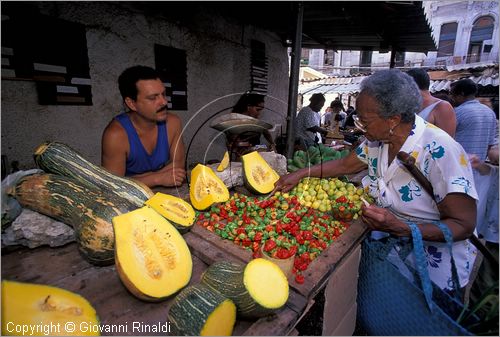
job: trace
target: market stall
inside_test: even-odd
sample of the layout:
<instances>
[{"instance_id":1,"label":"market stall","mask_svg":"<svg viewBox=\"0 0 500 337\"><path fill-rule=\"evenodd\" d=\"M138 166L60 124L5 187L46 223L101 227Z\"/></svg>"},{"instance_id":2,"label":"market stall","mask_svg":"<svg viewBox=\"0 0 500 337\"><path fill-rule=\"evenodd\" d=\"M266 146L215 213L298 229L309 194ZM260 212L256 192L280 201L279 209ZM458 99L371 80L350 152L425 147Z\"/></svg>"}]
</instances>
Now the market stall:
<instances>
[{"instance_id":1,"label":"market stall","mask_svg":"<svg viewBox=\"0 0 500 337\"><path fill-rule=\"evenodd\" d=\"M169 309L177 294L157 303L145 302L132 295L123 284L118 274L116 265L98 267L83 259L75 242L58 248L39 247L34 249L22 248L2 252L2 275L4 280L44 284L59 287L77 293L89 301L96 310L100 322L99 326L87 327L105 335L164 335L170 331ZM294 328L309 308L318 292L327 287L325 310L329 322L327 334L349 334L354 330L356 289L359 258L359 245L368 230L359 219L350 221L345 231L340 235L313 260L303 272L303 281L298 283L294 274L287 275L290 288L288 300L285 305L273 314L257 319L237 319L232 335L286 335L294 333ZM252 252L229 240L224 240L214 232L197 223L183 237L189 248L192 258L192 274L189 285L198 283L204 271L216 261L235 261L246 264L253 259ZM190 200L188 186L185 184L179 188L159 188L154 191L177 196L185 200ZM245 192L244 187L238 187L239 194ZM252 192L246 191L250 197ZM331 309L333 300L335 307ZM60 330L64 334L68 331Z\"/></svg>"}]
</instances>

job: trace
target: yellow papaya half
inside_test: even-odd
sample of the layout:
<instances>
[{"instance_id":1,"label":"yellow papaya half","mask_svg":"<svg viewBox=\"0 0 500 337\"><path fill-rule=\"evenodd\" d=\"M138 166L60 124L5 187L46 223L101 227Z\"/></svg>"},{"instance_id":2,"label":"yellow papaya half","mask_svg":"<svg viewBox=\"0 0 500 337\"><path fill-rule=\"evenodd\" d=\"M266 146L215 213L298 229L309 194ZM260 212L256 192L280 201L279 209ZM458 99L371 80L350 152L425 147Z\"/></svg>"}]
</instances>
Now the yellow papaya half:
<instances>
[{"instance_id":1,"label":"yellow papaya half","mask_svg":"<svg viewBox=\"0 0 500 337\"><path fill-rule=\"evenodd\" d=\"M174 225L181 234L188 232L194 224L195 216L195 211L191 205L182 199L174 196L158 192L152 198L148 199L145 203L170 221L172 225Z\"/></svg>"},{"instance_id":2,"label":"yellow papaya half","mask_svg":"<svg viewBox=\"0 0 500 337\"><path fill-rule=\"evenodd\" d=\"M160 301L175 293L187 285L191 278L192 272L192 257L186 242L176 228L158 213L147 205L139 209L114 217L112 221L115 234L115 259L116 269L122 282L133 295L145 301Z\"/></svg>"},{"instance_id":3,"label":"yellow papaya half","mask_svg":"<svg viewBox=\"0 0 500 337\"><path fill-rule=\"evenodd\" d=\"M198 210L205 210L213 204L219 202L224 202L230 199L229 191L223 182L213 171L210 167L200 164L199 164L191 171L190 190L190 201L194 208Z\"/></svg>"},{"instance_id":4,"label":"yellow papaya half","mask_svg":"<svg viewBox=\"0 0 500 337\"><path fill-rule=\"evenodd\" d=\"M243 176L246 187L253 193L262 194L270 193L274 188L275 182L279 180L280 177L274 170L262 157L257 151L253 151L253 152L246 154L241 157L243 169Z\"/></svg>"},{"instance_id":5,"label":"yellow papaya half","mask_svg":"<svg viewBox=\"0 0 500 337\"><path fill-rule=\"evenodd\" d=\"M98 325L99 321L95 310L85 298L75 293L61 288L44 285L3 280L2 285L1 315L2 321L2 335L59 335L63 336L74 335L78 336L89 335L99 335Z\"/></svg>"}]
</instances>

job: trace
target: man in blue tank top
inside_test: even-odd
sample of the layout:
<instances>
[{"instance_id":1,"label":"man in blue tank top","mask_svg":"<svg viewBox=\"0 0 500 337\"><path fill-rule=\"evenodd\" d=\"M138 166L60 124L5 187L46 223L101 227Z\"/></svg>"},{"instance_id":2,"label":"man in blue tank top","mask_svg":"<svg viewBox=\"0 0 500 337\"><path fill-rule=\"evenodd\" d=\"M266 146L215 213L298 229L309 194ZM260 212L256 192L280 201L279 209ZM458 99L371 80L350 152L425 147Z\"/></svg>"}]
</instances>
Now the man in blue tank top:
<instances>
[{"instance_id":1,"label":"man in blue tank top","mask_svg":"<svg viewBox=\"0 0 500 337\"><path fill-rule=\"evenodd\" d=\"M179 117L167 111L167 99L164 85L158 72L152 68L143 66L134 66L125 70L118 79L119 89L124 101L124 105L129 110L117 116L108 124L103 133L102 140L102 152L101 163L104 168L117 175L129 177L145 183L148 187L159 186L180 186L185 179L186 174L184 165L185 157L184 145L181 136L182 125Z\"/></svg>"}]
</instances>

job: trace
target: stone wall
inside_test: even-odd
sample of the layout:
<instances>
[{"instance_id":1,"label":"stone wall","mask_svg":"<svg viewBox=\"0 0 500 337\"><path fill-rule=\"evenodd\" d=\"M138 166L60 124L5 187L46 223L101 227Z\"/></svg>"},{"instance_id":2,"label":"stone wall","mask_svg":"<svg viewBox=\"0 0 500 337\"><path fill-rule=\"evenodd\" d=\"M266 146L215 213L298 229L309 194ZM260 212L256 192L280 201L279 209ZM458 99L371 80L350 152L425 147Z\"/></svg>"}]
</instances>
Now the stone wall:
<instances>
[{"instance_id":1,"label":"stone wall","mask_svg":"<svg viewBox=\"0 0 500 337\"><path fill-rule=\"evenodd\" d=\"M192 142L188 155L188 164L213 159L220 159L225 149L224 138L206 124L200 126L217 112L232 107L241 93L250 89L250 44L252 39L264 42L269 63L267 107L261 118L266 121L285 126L288 90L288 60L287 51L279 37L274 33L227 19L212 11L193 6L192 16L180 23L153 12L145 13L126 2L36 2L41 13L85 25L92 90L93 106L38 105L36 87L34 81L27 81L3 79L1 89L2 155L6 155L9 162L18 161L21 169L34 167L32 156L34 148L43 141L50 140L63 142L73 147L94 163L100 164L102 131L108 123L122 108L122 100L117 87L117 78L125 68L138 64L154 66L154 43L185 50L187 55L188 111L172 111L180 116L184 124L183 139L187 147Z\"/></svg>"}]
</instances>

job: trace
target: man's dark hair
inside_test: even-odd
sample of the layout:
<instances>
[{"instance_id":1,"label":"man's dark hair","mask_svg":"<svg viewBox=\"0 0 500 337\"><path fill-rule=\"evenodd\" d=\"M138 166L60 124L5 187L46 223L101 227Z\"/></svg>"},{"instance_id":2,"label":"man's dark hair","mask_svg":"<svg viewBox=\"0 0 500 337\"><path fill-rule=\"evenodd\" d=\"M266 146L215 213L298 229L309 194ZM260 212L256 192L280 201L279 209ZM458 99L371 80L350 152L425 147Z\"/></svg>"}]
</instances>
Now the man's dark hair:
<instances>
[{"instance_id":1,"label":"man's dark hair","mask_svg":"<svg viewBox=\"0 0 500 337\"><path fill-rule=\"evenodd\" d=\"M325 96L321 93L316 93L312 95L309 100L311 103L315 104L322 101L326 101L326 100Z\"/></svg>"},{"instance_id":2,"label":"man's dark hair","mask_svg":"<svg viewBox=\"0 0 500 337\"><path fill-rule=\"evenodd\" d=\"M129 97L136 101L138 92L136 84L139 80L150 80L161 79L160 73L154 69L150 67L139 65L125 69L119 77L118 80L119 89L123 99L125 100L126 97Z\"/></svg>"},{"instance_id":3,"label":"man's dark hair","mask_svg":"<svg viewBox=\"0 0 500 337\"><path fill-rule=\"evenodd\" d=\"M333 100L330 104L330 108L338 107L339 108L343 111L345 110L344 107L344 106L340 100L338 99Z\"/></svg>"},{"instance_id":4,"label":"man's dark hair","mask_svg":"<svg viewBox=\"0 0 500 337\"><path fill-rule=\"evenodd\" d=\"M455 82L451 83L450 87L450 91L452 94L459 95L466 97L471 96L475 96L477 92L478 89L476 83L470 79L462 79Z\"/></svg>"},{"instance_id":5,"label":"man's dark hair","mask_svg":"<svg viewBox=\"0 0 500 337\"><path fill-rule=\"evenodd\" d=\"M429 90L430 84L430 78L426 70L425 70L421 68L413 68L407 71L408 76L409 75L414 79L418 86L420 90Z\"/></svg>"},{"instance_id":6,"label":"man's dark hair","mask_svg":"<svg viewBox=\"0 0 500 337\"><path fill-rule=\"evenodd\" d=\"M256 106L261 103L264 103L264 100L265 96L260 94L252 93L244 93L239 99L234 107L233 106L232 112L237 113L245 113L247 110L248 106Z\"/></svg>"}]
</instances>

